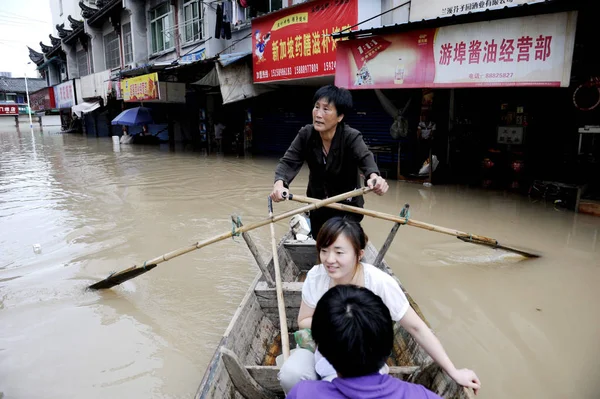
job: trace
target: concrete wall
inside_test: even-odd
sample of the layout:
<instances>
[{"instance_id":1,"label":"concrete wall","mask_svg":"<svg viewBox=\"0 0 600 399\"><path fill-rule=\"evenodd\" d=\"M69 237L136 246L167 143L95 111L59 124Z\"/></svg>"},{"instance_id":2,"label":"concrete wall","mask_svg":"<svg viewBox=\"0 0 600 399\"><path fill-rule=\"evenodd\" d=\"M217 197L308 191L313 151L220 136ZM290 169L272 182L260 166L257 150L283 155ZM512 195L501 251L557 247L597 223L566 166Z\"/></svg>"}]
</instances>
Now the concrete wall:
<instances>
[{"instance_id":1,"label":"concrete wall","mask_svg":"<svg viewBox=\"0 0 600 399\"><path fill-rule=\"evenodd\" d=\"M148 16L144 0L124 0L124 6L126 10L130 12L130 18L132 33L133 57L133 67L138 67L148 63L149 45L149 37L148 33L149 25L146 20Z\"/></svg>"},{"instance_id":2,"label":"concrete wall","mask_svg":"<svg viewBox=\"0 0 600 399\"><path fill-rule=\"evenodd\" d=\"M382 16L381 21L383 26L408 23L409 19L410 7L410 3L403 6ZM405 3L405 1L401 0L382 0L382 12L384 12Z\"/></svg>"}]
</instances>

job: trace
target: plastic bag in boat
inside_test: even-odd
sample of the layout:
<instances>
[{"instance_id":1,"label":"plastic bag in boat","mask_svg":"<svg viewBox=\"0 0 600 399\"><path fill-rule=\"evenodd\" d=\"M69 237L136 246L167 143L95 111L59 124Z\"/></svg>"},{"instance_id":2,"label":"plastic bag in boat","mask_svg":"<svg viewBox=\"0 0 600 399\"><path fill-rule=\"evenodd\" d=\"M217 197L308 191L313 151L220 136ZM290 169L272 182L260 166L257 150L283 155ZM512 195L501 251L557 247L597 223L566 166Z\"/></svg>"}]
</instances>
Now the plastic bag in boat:
<instances>
[{"instance_id":1,"label":"plastic bag in boat","mask_svg":"<svg viewBox=\"0 0 600 399\"><path fill-rule=\"evenodd\" d=\"M306 349L314 353L316 349L316 344L313 339L311 329L302 329L294 333L294 337L297 344L300 348Z\"/></svg>"},{"instance_id":2,"label":"plastic bag in boat","mask_svg":"<svg viewBox=\"0 0 600 399\"><path fill-rule=\"evenodd\" d=\"M300 215L294 215L291 219L289 223L292 231L296 239L302 241L307 240L310 233L310 222L306 216Z\"/></svg>"}]
</instances>

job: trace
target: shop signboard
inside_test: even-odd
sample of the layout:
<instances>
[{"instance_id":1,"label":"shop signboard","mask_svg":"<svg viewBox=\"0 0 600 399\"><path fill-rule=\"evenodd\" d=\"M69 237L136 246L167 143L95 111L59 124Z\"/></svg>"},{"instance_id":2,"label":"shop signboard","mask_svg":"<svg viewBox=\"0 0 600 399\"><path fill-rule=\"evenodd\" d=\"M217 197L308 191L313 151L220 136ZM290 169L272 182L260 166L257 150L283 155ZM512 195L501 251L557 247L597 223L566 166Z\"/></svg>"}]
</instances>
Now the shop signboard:
<instances>
[{"instance_id":1,"label":"shop signboard","mask_svg":"<svg viewBox=\"0 0 600 399\"><path fill-rule=\"evenodd\" d=\"M501 9L507 7L513 7L528 4L544 2L546 0L481 0L477 1L455 0L412 0L410 8L410 22L433 19L440 17L447 17L457 15Z\"/></svg>"},{"instance_id":2,"label":"shop signboard","mask_svg":"<svg viewBox=\"0 0 600 399\"><path fill-rule=\"evenodd\" d=\"M0 115L11 115L15 116L19 114L19 108L17 104L4 104L0 103Z\"/></svg>"},{"instance_id":3,"label":"shop signboard","mask_svg":"<svg viewBox=\"0 0 600 399\"><path fill-rule=\"evenodd\" d=\"M158 73L152 73L128 79L124 79L121 83L122 97L125 102L137 102L160 99L160 95L158 77Z\"/></svg>"},{"instance_id":4,"label":"shop signboard","mask_svg":"<svg viewBox=\"0 0 600 399\"><path fill-rule=\"evenodd\" d=\"M203 60L207 59L206 58L206 52L204 48L199 51L190 54L186 54L181 57L179 61L180 64L186 64Z\"/></svg>"},{"instance_id":5,"label":"shop signboard","mask_svg":"<svg viewBox=\"0 0 600 399\"><path fill-rule=\"evenodd\" d=\"M61 109L71 108L74 104L74 94L73 81L69 80L69 81L57 85L53 87L54 92L55 102L56 108Z\"/></svg>"},{"instance_id":6,"label":"shop signboard","mask_svg":"<svg viewBox=\"0 0 600 399\"><path fill-rule=\"evenodd\" d=\"M336 67L336 49L340 39L334 39L329 35L350 28L358 22L358 0L316 0L295 6L252 20L253 78L254 83L278 81L321 76L334 75Z\"/></svg>"},{"instance_id":7,"label":"shop signboard","mask_svg":"<svg viewBox=\"0 0 600 399\"><path fill-rule=\"evenodd\" d=\"M31 107L32 111L40 111L54 109L55 107L55 100L53 91L53 87L47 87L30 94L30 99Z\"/></svg>"},{"instance_id":8,"label":"shop signboard","mask_svg":"<svg viewBox=\"0 0 600 399\"><path fill-rule=\"evenodd\" d=\"M338 44L336 85L352 89L492 87L498 86L569 87L572 62L577 12L558 13L459 25L345 41Z\"/></svg>"}]
</instances>

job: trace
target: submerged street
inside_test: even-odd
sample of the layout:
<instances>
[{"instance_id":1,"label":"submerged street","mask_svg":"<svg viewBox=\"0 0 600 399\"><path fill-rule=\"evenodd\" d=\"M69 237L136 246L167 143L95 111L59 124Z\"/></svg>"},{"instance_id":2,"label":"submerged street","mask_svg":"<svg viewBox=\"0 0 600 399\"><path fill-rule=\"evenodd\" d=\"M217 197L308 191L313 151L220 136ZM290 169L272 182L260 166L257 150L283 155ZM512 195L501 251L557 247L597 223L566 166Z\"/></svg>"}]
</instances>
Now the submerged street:
<instances>
[{"instance_id":1,"label":"submerged street","mask_svg":"<svg viewBox=\"0 0 600 399\"><path fill-rule=\"evenodd\" d=\"M258 269L242 238L227 240L159 265L156 269L110 290L94 292L84 290L110 273L231 229L230 214L237 213L245 224L267 217L266 199L271 189L276 159L222 157L182 151L169 152L168 147L123 145L114 147L110 139L43 131L5 127L0 134L0 355L0 398L133 397L192 398L223 332ZM541 254L541 259L522 261L517 256L457 241L452 237L405 226L401 227L386 259L420 307L456 365L474 369L482 380L482 398L595 398L600 389L597 379L600 318L598 311L600 271L600 219L563 210L524 197L458 186L424 186L389 180L390 191L384 196L367 195L365 208L396 214L408 202L414 219L495 238L504 244L522 247ZM362 222L371 241L380 248L393 223L367 218ZM270 248L269 228L265 227L251 233L265 258ZM308 176L306 166L290 191L304 195ZM276 204L275 213L301 206L295 203ZM279 222L276 228L278 236L287 232L287 222Z\"/></svg>"}]
</instances>

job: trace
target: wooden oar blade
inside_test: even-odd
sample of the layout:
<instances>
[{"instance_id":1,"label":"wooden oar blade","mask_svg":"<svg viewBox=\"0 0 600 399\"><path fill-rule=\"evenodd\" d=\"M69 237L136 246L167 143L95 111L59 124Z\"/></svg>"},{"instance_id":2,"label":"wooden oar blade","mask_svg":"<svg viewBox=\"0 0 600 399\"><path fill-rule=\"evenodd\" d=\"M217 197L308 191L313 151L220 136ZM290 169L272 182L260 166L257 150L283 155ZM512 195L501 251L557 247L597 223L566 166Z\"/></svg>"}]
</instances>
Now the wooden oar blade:
<instances>
[{"instance_id":1,"label":"wooden oar blade","mask_svg":"<svg viewBox=\"0 0 600 399\"><path fill-rule=\"evenodd\" d=\"M118 273L113 274L108 277L107 278L89 286L88 288L94 290L104 289L108 289L120 284L126 281L134 278L151 270L157 266L156 264L151 264L144 267L134 267L130 268Z\"/></svg>"},{"instance_id":2,"label":"wooden oar blade","mask_svg":"<svg viewBox=\"0 0 600 399\"><path fill-rule=\"evenodd\" d=\"M491 244L487 242L484 242L462 236L458 236L457 238L462 241L467 243L471 243L485 246L490 247L495 249L499 249L514 253L522 256L528 258L538 258L542 256L529 252L519 249L498 244Z\"/></svg>"}]
</instances>

